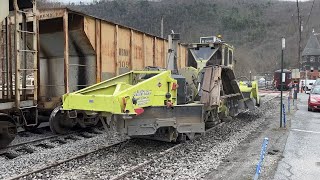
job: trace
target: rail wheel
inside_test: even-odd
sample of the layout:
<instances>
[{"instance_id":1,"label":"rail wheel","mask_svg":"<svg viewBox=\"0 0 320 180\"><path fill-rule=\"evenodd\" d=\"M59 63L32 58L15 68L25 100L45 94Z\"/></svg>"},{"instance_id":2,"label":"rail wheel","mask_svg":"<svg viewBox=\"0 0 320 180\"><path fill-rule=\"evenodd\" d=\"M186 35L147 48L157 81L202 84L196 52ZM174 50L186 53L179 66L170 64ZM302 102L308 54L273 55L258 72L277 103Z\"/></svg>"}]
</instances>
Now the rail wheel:
<instances>
[{"instance_id":1,"label":"rail wheel","mask_svg":"<svg viewBox=\"0 0 320 180\"><path fill-rule=\"evenodd\" d=\"M57 106L52 112L49 119L49 123L51 131L56 134L66 134L70 129L70 128L74 127L76 123L71 119L69 118L68 117L67 113L63 113L61 110L61 106Z\"/></svg>"},{"instance_id":2,"label":"rail wheel","mask_svg":"<svg viewBox=\"0 0 320 180\"><path fill-rule=\"evenodd\" d=\"M3 148L7 147L14 139L17 133L17 128L13 119L9 116L5 114L0 113L0 149Z\"/></svg>"},{"instance_id":3,"label":"rail wheel","mask_svg":"<svg viewBox=\"0 0 320 180\"><path fill-rule=\"evenodd\" d=\"M215 116L218 116L216 115L214 110L208 110L210 111L206 111L205 116L204 115L205 121L206 129L212 128L213 127L219 123L219 119Z\"/></svg>"}]
</instances>

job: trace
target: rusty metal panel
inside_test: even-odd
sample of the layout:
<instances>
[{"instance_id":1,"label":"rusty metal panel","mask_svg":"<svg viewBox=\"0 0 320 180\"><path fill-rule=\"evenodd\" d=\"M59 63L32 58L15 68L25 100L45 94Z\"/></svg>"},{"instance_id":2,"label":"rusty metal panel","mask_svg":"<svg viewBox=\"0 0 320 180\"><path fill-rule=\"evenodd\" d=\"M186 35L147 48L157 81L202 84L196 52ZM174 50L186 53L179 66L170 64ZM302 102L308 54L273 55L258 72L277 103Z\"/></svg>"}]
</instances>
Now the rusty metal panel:
<instances>
[{"instance_id":1,"label":"rusty metal panel","mask_svg":"<svg viewBox=\"0 0 320 180\"><path fill-rule=\"evenodd\" d=\"M119 58L117 63L119 75L127 72L131 70L129 68L130 60L130 40L131 34L130 29L123 28L119 28L118 43L118 48Z\"/></svg>"},{"instance_id":2,"label":"rusty metal panel","mask_svg":"<svg viewBox=\"0 0 320 180\"><path fill-rule=\"evenodd\" d=\"M153 62L153 66L156 66L156 51L157 43L156 45L157 39L156 37L153 37L153 45L152 43L153 47L153 57L152 55Z\"/></svg>"},{"instance_id":3,"label":"rusty metal panel","mask_svg":"<svg viewBox=\"0 0 320 180\"><path fill-rule=\"evenodd\" d=\"M168 67L167 66L167 62L168 56L167 58L168 50L168 41L164 40L164 48L163 46L164 50L164 54L163 55L165 59L164 64L164 68Z\"/></svg>"},{"instance_id":4,"label":"rusty metal panel","mask_svg":"<svg viewBox=\"0 0 320 180\"><path fill-rule=\"evenodd\" d=\"M155 61L155 65L163 68L165 67L165 65L164 60L165 62L164 51L163 53L164 49L164 41L160 39L157 39L156 42L156 50Z\"/></svg>"},{"instance_id":5,"label":"rusty metal panel","mask_svg":"<svg viewBox=\"0 0 320 180\"><path fill-rule=\"evenodd\" d=\"M143 34L138 32L134 32L133 35L133 49L132 53L133 53L132 65L132 69L135 70L142 70L144 67L143 50Z\"/></svg>"},{"instance_id":6,"label":"rusty metal panel","mask_svg":"<svg viewBox=\"0 0 320 180\"><path fill-rule=\"evenodd\" d=\"M64 79L65 93L69 93L69 35L68 18L68 14L66 10L63 17L63 22L64 44Z\"/></svg>"},{"instance_id":7,"label":"rusty metal panel","mask_svg":"<svg viewBox=\"0 0 320 180\"><path fill-rule=\"evenodd\" d=\"M101 66L102 80L105 80L115 76L116 74L116 70L115 72L116 66L114 62L115 62L115 26L106 22L102 21L101 24Z\"/></svg>"},{"instance_id":8,"label":"rusty metal panel","mask_svg":"<svg viewBox=\"0 0 320 180\"><path fill-rule=\"evenodd\" d=\"M84 32L86 33L87 37L92 45L95 51L96 46L95 48L96 40L96 23L95 19L87 16L85 17L84 18Z\"/></svg>"},{"instance_id":9,"label":"rusty metal panel","mask_svg":"<svg viewBox=\"0 0 320 180\"><path fill-rule=\"evenodd\" d=\"M145 38L145 66L154 66L153 61L153 37L151 36L146 35Z\"/></svg>"},{"instance_id":10,"label":"rusty metal panel","mask_svg":"<svg viewBox=\"0 0 320 180\"><path fill-rule=\"evenodd\" d=\"M180 67L182 68L186 66L186 59L187 55L186 57L187 51L187 50L185 46L180 45L180 53L181 51L180 56Z\"/></svg>"},{"instance_id":11,"label":"rusty metal panel","mask_svg":"<svg viewBox=\"0 0 320 180\"><path fill-rule=\"evenodd\" d=\"M84 31L93 49L94 51L95 49L95 58L96 56L95 62L97 68L96 69L97 73L96 74L96 82L100 82L101 80L101 37L101 20L97 19L87 16L85 16L83 20L83 25ZM90 62L91 65L96 66L93 64L92 63L94 62Z\"/></svg>"},{"instance_id":12,"label":"rusty metal panel","mask_svg":"<svg viewBox=\"0 0 320 180\"><path fill-rule=\"evenodd\" d=\"M143 59L143 66L146 67L147 62L146 58L147 60L146 55L146 36L147 35L143 34L142 45L143 43L142 49L143 53L142 51Z\"/></svg>"},{"instance_id":13,"label":"rusty metal panel","mask_svg":"<svg viewBox=\"0 0 320 180\"><path fill-rule=\"evenodd\" d=\"M114 71L116 76L117 75L119 74L118 59L119 61L119 41L118 43L119 39L119 27L117 24L115 27L114 38L115 42L114 47L114 63L115 67L114 65L115 69Z\"/></svg>"},{"instance_id":14,"label":"rusty metal panel","mask_svg":"<svg viewBox=\"0 0 320 180\"><path fill-rule=\"evenodd\" d=\"M187 52L187 48L184 46L180 44L179 43L177 52L178 60L178 67L181 68L185 67L186 65Z\"/></svg>"},{"instance_id":15,"label":"rusty metal panel","mask_svg":"<svg viewBox=\"0 0 320 180\"><path fill-rule=\"evenodd\" d=\"M95 22L96 29L95 27L96 33L96 37L95 35L96 42L95 47L96 53L96 57L97 73L97 82L101 82L101 73L102 75L101 70L101 20L96 19L96 24Z\"/></svg>"},{"instance_id":16,"label":"rusty metal panel","mask_svg":"<svg viewBox=\"0 0 320 180\"><path fill-rule=\"evenodd\" d=\"M221 76L222 68L218 66L210 66L205 68L204 69L204 77L203 82L207 82L205 83L203 83L201 89L202 89L201 94L200 102L205 106L208 107L215 106L219 106L220 102L220 98L221 80Z\"/></svg>"},{"instance_id":17,"label":"rusty metal panel","mask_svg":"<svg viewBox=\"0 0 320 180\"><path fill-rule=\"evenodd\" d=\"M40 8L39 13L38 17L39 19L40 20L45 20L57 18L62 18L64 14L65 10L66 9L45 9L41 10Z\"/></svg>"}]
</instances>

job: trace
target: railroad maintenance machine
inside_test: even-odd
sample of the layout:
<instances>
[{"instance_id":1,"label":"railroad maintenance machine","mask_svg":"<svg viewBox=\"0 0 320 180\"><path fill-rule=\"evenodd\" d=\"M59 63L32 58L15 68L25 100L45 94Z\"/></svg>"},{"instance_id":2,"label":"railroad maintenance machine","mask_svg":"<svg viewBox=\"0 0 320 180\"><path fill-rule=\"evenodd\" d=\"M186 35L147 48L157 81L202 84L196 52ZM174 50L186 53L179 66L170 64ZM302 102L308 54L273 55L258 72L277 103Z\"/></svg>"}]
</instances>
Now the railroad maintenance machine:
<instances>
[{"instance_id":1,"label":"railroad maintenance machine","mask_svg":"<svg viewBox=\"0 0 320 180\"><path fill-rule=\"evenodd\" d=\"M162 69L155 67L149 67L142 71L132 71L72 93L65 94L62 98L63 103L61 107L57 107L51 114L49 123L52 131L56 133L65 133L70 128L78 124L83 127L88 122L101 122L105 128L113 128L122 133L134 138L145 138L171 142L182 141L189 139L193 139L195 135L204 133L207 127L211 127L218 123L225 118L236 116L239 112L248 109L254 109L256 105L260 104L259 99L257 82L251 82L237 81L234 73L233 46L229 45L217 37L209 37L201 38L199 43L189 44L189 50L188 67L178 69L177 62L177 45L181 35L173 32L169 37L169 44L167 69Z\"/></svg>"}]
</instances>

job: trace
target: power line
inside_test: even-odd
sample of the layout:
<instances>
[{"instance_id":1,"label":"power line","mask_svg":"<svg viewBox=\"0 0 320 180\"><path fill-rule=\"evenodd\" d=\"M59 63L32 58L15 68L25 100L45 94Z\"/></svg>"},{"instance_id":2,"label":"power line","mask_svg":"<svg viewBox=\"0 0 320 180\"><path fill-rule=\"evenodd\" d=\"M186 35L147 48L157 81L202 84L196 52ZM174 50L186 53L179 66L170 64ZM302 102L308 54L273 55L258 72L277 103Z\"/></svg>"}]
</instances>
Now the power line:
<instances>
[{"instance_id":1,"label":"power line","mask_svg":"<svg viewBox=\"0 0 320 180\"><path fill-rule=\"evenodd\" d=\"M308 17L306 24L306 26L308 26L309 20L312 13L312 11L314 6L315 0L313 0L313 3L309 14Z\"/></svg>"}]
</instances>

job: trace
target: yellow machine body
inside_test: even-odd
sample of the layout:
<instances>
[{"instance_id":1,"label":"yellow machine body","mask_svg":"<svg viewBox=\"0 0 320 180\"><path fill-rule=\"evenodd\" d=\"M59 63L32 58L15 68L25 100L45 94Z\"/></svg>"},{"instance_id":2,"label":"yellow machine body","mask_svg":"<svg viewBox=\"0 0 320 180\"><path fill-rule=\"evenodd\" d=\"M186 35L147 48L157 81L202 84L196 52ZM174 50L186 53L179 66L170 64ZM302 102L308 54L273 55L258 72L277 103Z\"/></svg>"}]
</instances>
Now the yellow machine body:
<instances>
[{"instance_id":1,"label":"yellow machine body","mask_svg":"<svg viewBox=\"0 0 320 180\"><path fill-rule=\"evenodd\" d=\"M164 106L169 103L173 105L177 105L177 81L171 77L171 71L133 71L128 73L127 73L102 82L73 93L65 94L63 97L63 110L78 110L100 112L115 114L136 114L135 109L153 106ZM152 76L154 77L146 78L148 76Z\"/></svg>"}]
</instances>

